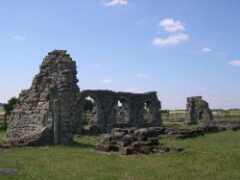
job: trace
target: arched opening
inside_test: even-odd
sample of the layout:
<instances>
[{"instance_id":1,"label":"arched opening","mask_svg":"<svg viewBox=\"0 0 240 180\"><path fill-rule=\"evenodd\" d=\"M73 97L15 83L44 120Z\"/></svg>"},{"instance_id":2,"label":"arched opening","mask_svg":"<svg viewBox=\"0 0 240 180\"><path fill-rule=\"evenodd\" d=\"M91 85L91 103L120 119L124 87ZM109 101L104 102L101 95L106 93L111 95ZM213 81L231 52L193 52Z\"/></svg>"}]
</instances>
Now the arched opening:
<instances>
[{"instance_id":1,"label":"arched opening","mask_svg":"<svg viewBox=\"0 0 240 180\"><path fill-rule=\"evenodd\" d=\"M129 111L129 107L127 102L128 101L122 98L120 98L117 102L115 109L116 107L116 123L119 124L128 124L130 119Z\"/></svg>"},{"instance_id":2,"label":"arched opening","mask_svg":"<svg viewBox=\"0 0 240 180\"><path fill-rule=\"evenodd\" d=\"M144 111L143 115L144 123L151 123L153 121L153 117L151 109L151 105L150 102L145 102L144 105Z\"/></svg>"},{"instance_id":3,"label":"arched opening","mask_svg":"<svg viewBox=\"0 0 240 180\"><path fill-rule=\"evenodd\" d=\"M83 108L82 119L83 126L84 128L88 128L90 126L95 126L97 122L97 105L95 101L91 96L86 96L88 97L85 97L84 101L83 105L84 104Z\"/></svg>"}]
</instances>

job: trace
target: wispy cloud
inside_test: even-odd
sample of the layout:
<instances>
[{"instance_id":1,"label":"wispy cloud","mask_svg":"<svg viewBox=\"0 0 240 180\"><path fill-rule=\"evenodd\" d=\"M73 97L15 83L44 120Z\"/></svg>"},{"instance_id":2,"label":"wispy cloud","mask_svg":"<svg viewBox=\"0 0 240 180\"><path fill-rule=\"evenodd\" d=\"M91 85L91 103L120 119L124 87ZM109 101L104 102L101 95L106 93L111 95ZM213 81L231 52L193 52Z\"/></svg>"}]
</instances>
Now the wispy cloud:
<instances>
[{"instance_id":1,"label":"wispy cloud","mask_svg":"<svg viewBox=\"0 0 240 180\"><path fill-rule=\"evenodd\" d=\"M104 79L100 81L100 83L105 84L111 84L113 81L110 79Z\"/></svg>"},{"instance_id":2,"label":"wispy cloud","mask_svg":"<svg viewBox=\"0 0 240 180\"><path fill-rule=\"evenodd\" d=\"M181 21L177 20L175 20L172 18L165 18L160 21L160 25L168 35L164 37L155 37L152 42L154 46L163 47L172 46L187 42L188 41L190 40L190 36L186 33L184 32L186 29L184 25Z\"/></svg>"},{"instance_id":3,"label":"wispy cloud","mask_svg":"<svg viewBox=\"0 0 240 180\"><path fill-rule=\"evenodd\" d=\"M108 0L104 2L104 5L106 6L110 6L123 5L121 6L126 5L128 4L128 0Z\"/></svg>"},{"instance_id":4,"label":"wispy cloud","mask_svg":"<svg viewBox=\"0 0 240 180\"><path fill-rule=\"evenodd\" d=\"M185 28L182 22L177 20L175 20L171 18L166 18L160 21L160 26L164 28L165 31L171 33L184 31L185 29Z\"/></svg>"},{"instance_id":5,"label":"wispy cloud","mask_svg":"<svg viewBox=\"0 0 240 180\"><path fill-rule=\"evenodd\" d=\"M230 61L229 64L235 66L240 66L240 60L232 60L234 61Z\"/></svg>"},{"instance_id":6,"label":"wispy cloud","mask_svg":"<svg viewBox=\"0 0 240 180\"><path fill-rule=\"evenodd\" d=\"M214 51L212 49L208 48L202 48L201 51L205 53L208 53Z\"/></svg>"},{"instance_id":7,"label":"wispy cloud","mask_svg":"<svg viewBox=\"0 0 240 180\"><path fill-rule=\"evenodd\" d=\"M11 37L13 40L20 41L25 41L26 39L26 37L22 35L14 35Z\"/></svg>"},{"instance_id":8,"label":"wispy cloud","mask_svg":"<svg viewBox=\"0 0 240 180\"><path fill-rule=\"evenodd\" d=\"M137 78L144 79L148 79L149 77L149 75L144 73L137 73L136 76Z\"/></svg>"},{"instance_id":9,"label":"wispy cloud","mask_svg":"<svg viewBox=\"0 0 240 180\"><path fill-rule=\"evenodd\" d=\"M153 40L153 45L160 47L164 47L177 45L189 41L190 38L188 34L183 33L180 33L176 34L170 35L166 37L161 38L163 37L155 37Z\"/></svg>"}]
</instances>

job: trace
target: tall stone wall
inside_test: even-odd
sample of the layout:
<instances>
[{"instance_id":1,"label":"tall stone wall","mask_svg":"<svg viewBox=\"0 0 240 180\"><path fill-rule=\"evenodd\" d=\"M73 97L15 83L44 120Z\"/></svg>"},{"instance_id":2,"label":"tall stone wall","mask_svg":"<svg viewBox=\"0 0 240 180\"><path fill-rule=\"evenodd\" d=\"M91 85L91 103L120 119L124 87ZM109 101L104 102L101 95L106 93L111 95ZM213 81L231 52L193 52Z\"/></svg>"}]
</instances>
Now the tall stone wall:
<instances>
[{"instance_id":1,"label":"tall stone wall","mask_svg":"<svg viewBox=\"0 0 240 180\"><path fill-rule=\"evenodd\" d=\"M19 102L9 118L8 122L7 137L9 142L15 145L42 144L68 144L72 142L73 134L73 122L77 120L80 116L77 106L77 98L79 95L79 89L77 85L76 70L76 64L66 52L62 50L56 50L49 53L47 57L45 57L40 69L40 73L35 76L31 88L22 92L19 97Z\"/></svg>"},{"instance_id":2,"label":"tall stone wall","mask_svg":"<svg viewBox=\"0 0 240 180\"><path fill-rule=\"evenodd\" d=\"M110 132L112 128L121 127L140 127L161 126L161 116L160 112L161 108L161 104L157 97L157 94L154 92L140 94L133 93L117 92L102 90L87 90L81 92L80 97L78 101L78 106L81 112L82 118L84 113L84 98L90 97L95 100L96 110L97 114L96 115L95 126L102 132ZM78 132L81 132L81 129L83 126L82 122L85 122L82 120L77 122L75 127L78 127ZM120 102L121 106L118 106ZM145 117L144 114L148 114ZM148 106L146 110L146 105Z\"/></svg>"},{"instance_id":3,"label":"tall stone wall","mask_svg":"<svg viewBox=\"0 0 240 180\"><path fill-rule=\"evenodd\" d=\"M73 134L83 131L83 112L86 101L84 99L89 96L94 99L95 103L93 117L91 123L95 126L102 132L110 132L112 128L119 127L140 127L161 126L161 104L155 92L144 93L142 94L119 92L100 90L87 90L80 93L77 83L77 77L76 64L65 50L56 50L49 53L45 58L40 68L40 72L34 78L30 89L22 91L15 109L14 109L9 117L8 122L7 137L9 142L14 145L29 145L52 144L70 144L73 140Z\"/></svg>"},{"instance_id":4,"label":"tall stone wall","mask_svg":"<svg viewBox=\"0 0 240 180\"><path fill-rule=\"evenodd\" d=\"M187 98L187 112L186 123L191 124L196 124L200 123L206 125L208 125L213 119L212 111L211 111L207 102L203 100L201 96L197 96L195 97L191 97Z\"/></svg>"}]
</instances>

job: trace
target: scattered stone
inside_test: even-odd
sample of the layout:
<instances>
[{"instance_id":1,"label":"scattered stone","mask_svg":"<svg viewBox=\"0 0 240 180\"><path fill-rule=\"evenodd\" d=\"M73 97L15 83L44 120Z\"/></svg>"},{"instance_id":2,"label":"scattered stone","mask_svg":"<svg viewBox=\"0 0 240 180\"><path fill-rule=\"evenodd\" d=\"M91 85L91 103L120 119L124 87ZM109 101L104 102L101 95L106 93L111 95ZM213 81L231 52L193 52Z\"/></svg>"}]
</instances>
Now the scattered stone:
<instances>
[{"instance_id":1,"label":"scattered stone","mask_svg":"<svg viewBox=\"0 0 240 180\"><path fill-rule=\"evenodd\" d=\"M16 173L19 171L15 168L0 168L0 174L9 174Z\"/></svg>"},{"instance_id":2,"label":"scattered stone","mask_svg":"<svg viewBox=\"0 0 240 180\"><path fill-rule=\"evenodd\" d=\"M204 135L204 133L203 129L197 128L166 128L165 132L168 136L172 136L176 138L183 139L187 138L191 138Z\"/></svg>"},{"instance_id":3,"label":"scattered stone","mask_svg":"<svg viewBox=\"0 0 240 180\"><path fill-rule=\"evenodd\" d=\"M11 147L11 146L12 145L7 142L1 142L0 145L0 149L7 149Z\"/></svg>"},{"instance_id":4,"label":"scattered stone","mask_svg":"<svg viewBox=\"0 0 240 180\"><path fill-rule=\"evenodd\" d=\"M172 150L172 149L163 145L159 143L159 135L163 133L164 129L165 128L157 127L151 127L149 128L143 128L139 129L133 128L117 128L112 130L111 134L107 134L102 136L99 143L97 144L96 149L100 151L111 152L117 152L123 155L138 154L144 154L159 153L168 152ZM183 151L180 148L176 150L179 151Z\"/></svg>"},{"instance_id":5,"label":"scattered stone","mask_svg":"<svg viewBox=\"0 0 240 180\"><path fill-rule=\"evenodd\" d=\"M230 129L228 128L227 128L215 125L210 125L212 126L206 126L190 127L191 126L183 127L165 127L165 129L164 134L174 137L178 139L194 138L195 137L202 136L208 133L215 133L224 131Z\"/></svg>"}]
</instances>

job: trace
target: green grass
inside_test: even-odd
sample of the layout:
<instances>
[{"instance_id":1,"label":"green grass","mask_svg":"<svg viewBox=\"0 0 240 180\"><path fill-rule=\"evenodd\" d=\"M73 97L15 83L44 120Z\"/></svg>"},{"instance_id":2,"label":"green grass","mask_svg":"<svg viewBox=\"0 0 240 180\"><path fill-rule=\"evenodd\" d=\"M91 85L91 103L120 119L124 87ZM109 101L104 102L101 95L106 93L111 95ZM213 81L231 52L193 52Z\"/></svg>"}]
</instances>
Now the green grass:
<instances>
[{"instance_id":1,"label":"green grass","mask_svg":"<svg viewBox=\"0 0 240 180\"><path fill-rule=\"evenodd\" d=\"M118 155L112 155L96 152L94 148L96 141L96 137L87 137L77 138L78 143L73 146L64 146L34 147L16 148L0 151L0 167L10 167L19 169L18 174L6 175L0 174L0 180L78 180L165 180L216 180L240 180L240 132L232 132L228 131L222 133L212 134L192 139L185 140L163 139L162 141L170 145L185 147L185 151L180 153L175 153L147 155L122 156ZM5 133L0 133L1 137Z\"/></svg>"},{"instance_id":2,"label":"green grass","mask_svg":"<svg viewBox=\"0 0 240 180\"><path fill-rule=\"evenodd\" d=\"M0 107L0 113L3 113L4 111L3 107L1 105ZM2 122L4 117L1 115L0 116L0 123ZM0 130L1 128L1 124L0 125Z\"/></svg>"}]
</instances>

